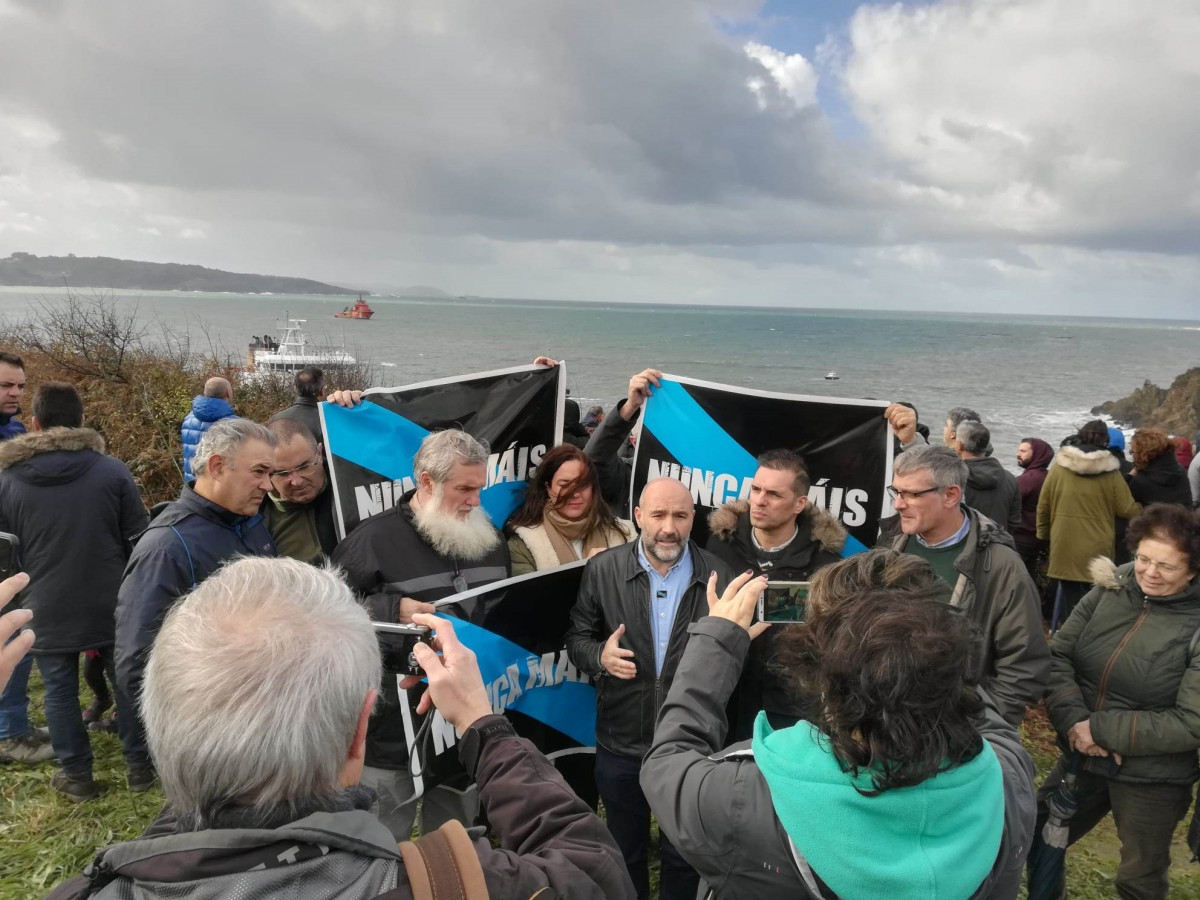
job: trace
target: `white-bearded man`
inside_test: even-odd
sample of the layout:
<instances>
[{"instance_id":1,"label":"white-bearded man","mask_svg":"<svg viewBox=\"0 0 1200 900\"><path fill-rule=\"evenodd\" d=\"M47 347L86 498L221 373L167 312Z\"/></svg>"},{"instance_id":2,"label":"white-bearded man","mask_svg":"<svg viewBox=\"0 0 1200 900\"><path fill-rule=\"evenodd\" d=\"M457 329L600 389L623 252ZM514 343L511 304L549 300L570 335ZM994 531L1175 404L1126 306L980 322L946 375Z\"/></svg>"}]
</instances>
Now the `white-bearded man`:
<instances>
[{"instance_id":1,"label":"white-bearded man","mask_svg":"<svg viewBox=\"0 0 1200 900\"><path fill-rule=\"evenodd\" d=\"M374 621L409 623L415 613L433 613L432 603L447 596L509 577L510 563L507 545L480 506L480 494L486 483L487 448L465 432L453 429L430 434L422 443L413 461L413 477L417 486L388 511L362 522L337 548L331 560L345 571L348 583L363 598ZM395 679L385 678L382 694L368 730L363 783L380 794L378 815L400 841L409 838L417 812L406 737ZM427 834L454 817L469 826L477 813L477 794L463 785L426 788L422 798L421 831Z\"/></svg>"}]
</instances>

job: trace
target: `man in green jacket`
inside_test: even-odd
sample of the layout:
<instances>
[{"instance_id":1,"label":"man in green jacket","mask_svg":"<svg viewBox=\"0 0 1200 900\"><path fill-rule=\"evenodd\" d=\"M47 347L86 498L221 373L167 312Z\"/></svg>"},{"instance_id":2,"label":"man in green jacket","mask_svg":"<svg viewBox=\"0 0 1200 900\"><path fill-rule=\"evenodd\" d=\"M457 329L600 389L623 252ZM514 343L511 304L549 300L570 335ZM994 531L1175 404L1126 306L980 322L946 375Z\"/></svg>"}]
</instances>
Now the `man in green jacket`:
<instances>
[{"instance_id":1,"label":"man in green jacket","mask_svg":"<svg viewBox=\"0 0 1200 900\"><path fill-rule=\"evenodd\" d=\"M286 418L273 420L268 426L278 441L275 451L275 464L270 475L272 490L264 499L261 512L280 555L317 565L331 555L337 543L333 506L333 492L324 465L324 456L316 440L303 422Z\"/></svg>"},{"instance_id":2,"label":"man in green jacket","mask_svg":"<svg viewBox=\"0 0 1200 900\"><path fill-rule=\"evenodd\" d=\"M878 545L927 559L944 582L947 603L964 611L981 632L975 674L984 688L992 695L1003 717L1015 726L1021 723L1026 707L1041 700L1050 674L1049 648L1043 633L1037 591L1008 533L987 518L961 503L968 475L966 464L948 447L914 446L896 458L890 492L898 515L882 521Z\"/></svg>"}]
</instances>

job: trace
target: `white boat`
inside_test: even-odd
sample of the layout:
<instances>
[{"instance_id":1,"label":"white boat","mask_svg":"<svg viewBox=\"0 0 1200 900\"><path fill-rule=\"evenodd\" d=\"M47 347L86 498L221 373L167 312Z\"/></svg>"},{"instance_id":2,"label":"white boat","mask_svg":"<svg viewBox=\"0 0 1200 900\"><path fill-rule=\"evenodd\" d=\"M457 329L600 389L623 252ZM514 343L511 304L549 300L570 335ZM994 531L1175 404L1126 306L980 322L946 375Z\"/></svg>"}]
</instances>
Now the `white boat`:
<instances>
[{"instance_id":1,"label":"white boat","mask_svg":"<svg viewBox=\"0 0 1200 900\"><path fill-rule=\"evenodd\" d=\"M343 349L318 349L311 346L302 327L307 320L290 318L283 322L276 323L282 337L277 340L268 335L256 336L249 343L247 353L247 371L260 375L274 373L290 375L306 367L331 367L353 365L357 361Z\"/></svg>"},{"instance_id":2,"label":"white boat","mask_svg":"<svg viewBox=\"0 0 1200 900\"><path fill-rule=\"evenodd\" d=\"M825 380L833 381L840 380L840 376L834 371L829 371L824 377Z\"/></svg>"}]
</instances>

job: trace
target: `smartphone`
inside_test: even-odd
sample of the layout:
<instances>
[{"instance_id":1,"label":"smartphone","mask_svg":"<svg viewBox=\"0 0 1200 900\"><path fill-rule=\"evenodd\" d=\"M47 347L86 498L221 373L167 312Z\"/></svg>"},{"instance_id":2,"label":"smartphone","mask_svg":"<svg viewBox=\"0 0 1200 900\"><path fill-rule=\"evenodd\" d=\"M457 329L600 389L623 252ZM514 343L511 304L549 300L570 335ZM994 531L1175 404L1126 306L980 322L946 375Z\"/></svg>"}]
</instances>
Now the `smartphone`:
<instances>
[{"instance_id":1,"label":"smartphone","mask_svg":"<svg viewBox=\"0 0 1200 900\"><path fill-rule=\"evenodd\" d=\"M757 621L780 624L796 624L804 622L806 618L810 582L770 582L759 598L757 612Z\"/></svg>"},{"instance_id":2,"label":"smartphone","mask_svg":"<svg viewBox=\"0 0 1200 900\"><path fill-rule=\"evenodd\" d=\"M0 580L6 579L20 571L18 555L19 540L15 534L0 532Z\"/></svg>"},{"instance_id":3,"label":"smartphone","mask_svg":"<svg viewBox=\"0 0 1200 900\"><path fill-rule=\"evenodd\" d=\"M384 668L388 672L401 675L411 675L424 676L424 671L417 662L413 649L417 642L430 644L430 631L428 627L411 624L373 622Z\"/></svg>"}]
</instances>

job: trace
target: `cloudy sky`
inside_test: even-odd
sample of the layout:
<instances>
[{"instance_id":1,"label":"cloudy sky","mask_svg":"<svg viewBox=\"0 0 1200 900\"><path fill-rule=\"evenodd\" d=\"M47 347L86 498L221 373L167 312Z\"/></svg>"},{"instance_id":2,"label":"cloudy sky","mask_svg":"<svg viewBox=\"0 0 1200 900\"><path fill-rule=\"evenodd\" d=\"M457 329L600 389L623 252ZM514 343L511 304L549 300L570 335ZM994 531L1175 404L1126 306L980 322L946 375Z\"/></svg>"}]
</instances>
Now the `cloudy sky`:
<instances>
[{"instance_id":1,"label":"cloudy sky","mask_svg":"<svg viewBox=\"0 0 1200 900\"><path fill-rule=\"evenodd\" d=\"M311 277L338 283L433 284L455 293L555 299L1034 312L1200 318L1200 7L1194 0L954 0L876 6L823 0L228 0L0 0L0 253L106 255Z\"/></svg>"}]
</instances>

